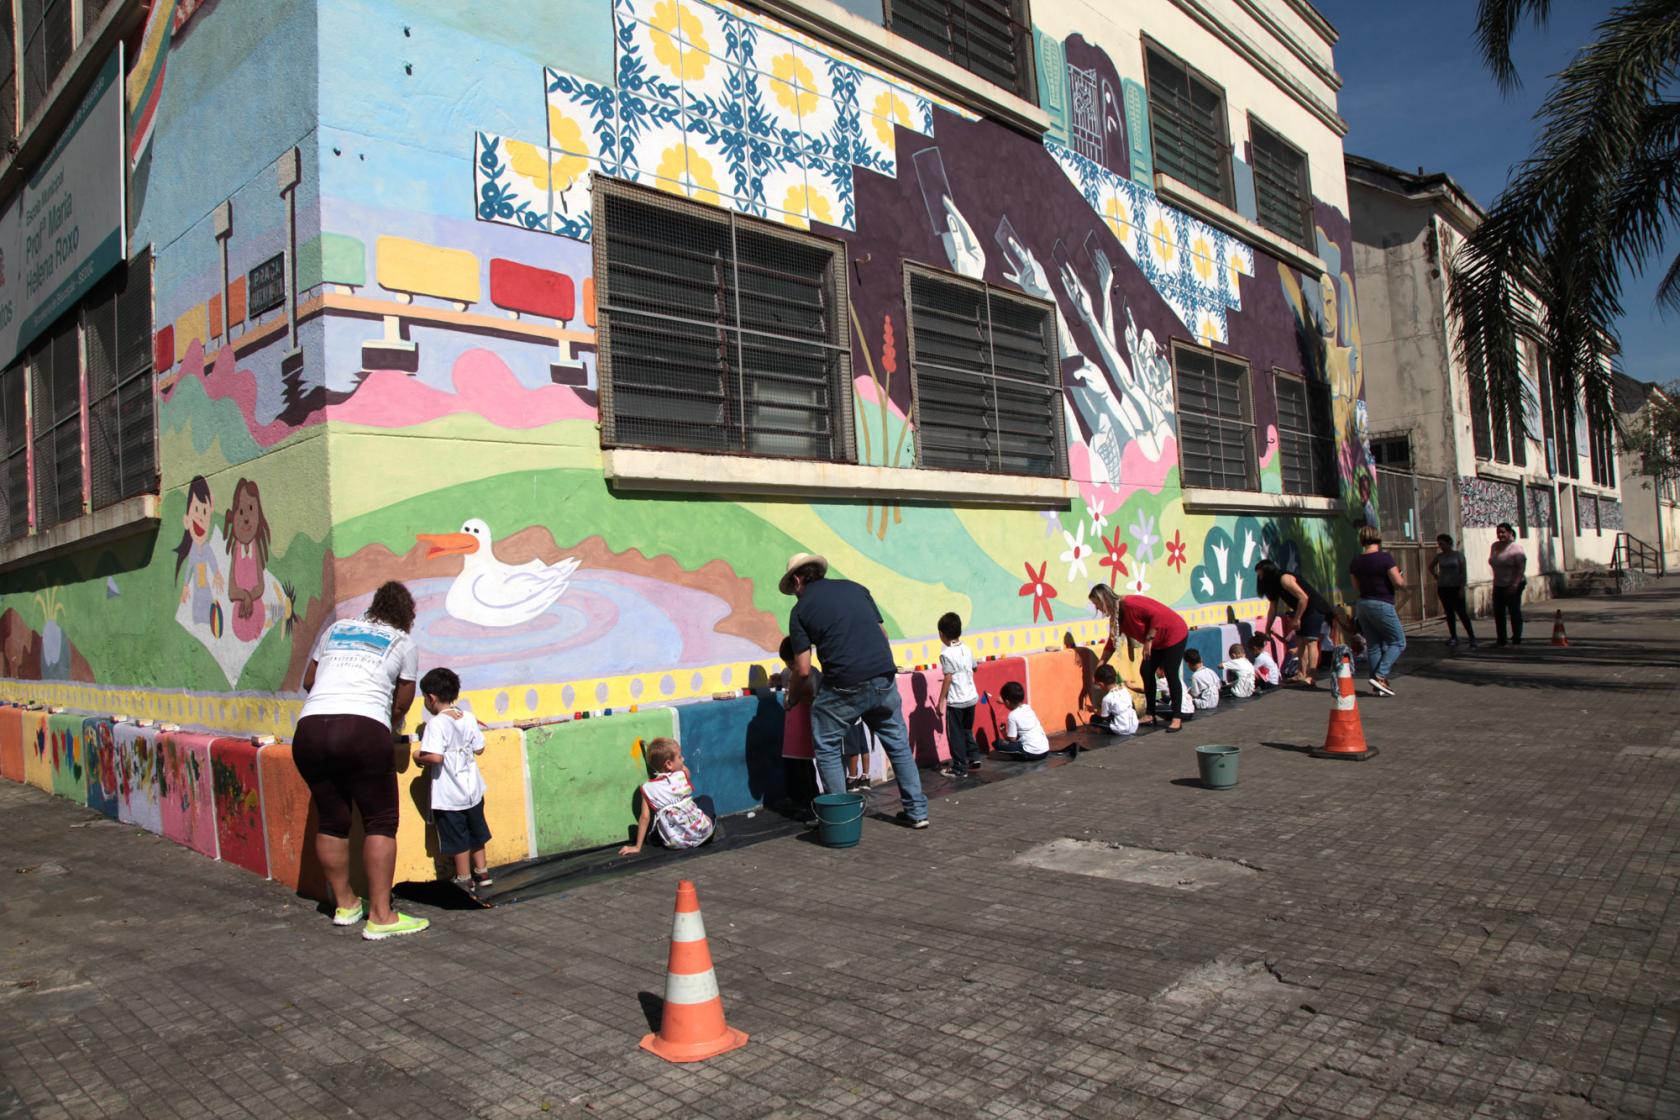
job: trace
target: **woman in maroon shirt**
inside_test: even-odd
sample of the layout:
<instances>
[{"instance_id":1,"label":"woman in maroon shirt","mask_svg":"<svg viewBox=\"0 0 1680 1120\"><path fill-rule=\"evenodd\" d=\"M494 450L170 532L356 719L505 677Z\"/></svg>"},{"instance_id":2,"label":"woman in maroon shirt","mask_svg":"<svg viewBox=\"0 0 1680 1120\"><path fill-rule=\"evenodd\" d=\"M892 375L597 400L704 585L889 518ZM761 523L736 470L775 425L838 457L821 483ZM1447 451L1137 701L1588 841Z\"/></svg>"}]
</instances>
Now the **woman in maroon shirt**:
<instances>
[{"instance_id":1,"label":"woman in maroon shirt","mask_svg":"<svg viewBox=\"0 0 1680 1120\"><path fill-rule=\"evenodd\" d=\"M1169 733L1180 731L1183 725L1180 716L1183 691L1182 666L1189 630L1182 617L1163 603L1141 595L1120 596L1104 583L1091 588L1089 599L1093 606L1109 619L1109 636L1101 660L1104 665L1114 656L1120 635L1126 636L1129 651L1134 641L1142 645L1141 669L1149 714L1156 725L1164 725ZM1157 669L1164 670L1169 690L1170 710L1165 715L1157 714L1157 690L1153 684Z\"/></svg>"}]
</instances>

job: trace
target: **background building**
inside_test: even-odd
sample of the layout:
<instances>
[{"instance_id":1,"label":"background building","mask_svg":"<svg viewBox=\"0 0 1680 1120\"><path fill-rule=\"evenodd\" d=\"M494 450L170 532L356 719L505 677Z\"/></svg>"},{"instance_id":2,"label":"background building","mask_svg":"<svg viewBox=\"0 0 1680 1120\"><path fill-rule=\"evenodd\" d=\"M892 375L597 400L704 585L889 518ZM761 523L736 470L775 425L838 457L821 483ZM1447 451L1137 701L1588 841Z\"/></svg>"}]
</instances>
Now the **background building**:
<instances>
[{"instance_id":1,"label":"background building","mask_svg":"<svg viewBox=\"0 0 1680 1120\"><path fill-rule=\"evenodd\" d=\"M1672 478L1656 479L1645 473L1639 454L1624 447L1618 455L1624 495L1624 519L1627 532L1635 539L1633 551L1648 550L1658 572L1666 573L1680 563L1680 482ZM1625 424L1631 426L1638 424L1653 406L1673 407L1670 396L1658 385L1619 374L1614 378L1616 410Z\"/></svg>"},{"instance_id":2,"label":"background building","mask_svg":"<svg viewBox=\"0 0 1680 1120\"><path fill-rule=\"evenodd\" d=\"M1624 525L1613 424L1557 392L1544 345L1538 338L1522 343L1525 404L1515 416L1495 416L1457 353L1447 291L1447 260L1484 213L1447 174L1412 174L1354 155L1346 160L1362 311L1363 345L1373 453L1378 465L1385 531L1404 543L1409 575L1420 575L1438 532L1458 537L1471 562L1471 607L1484 612L1490 603L1491 574L1485 563L1498 523L1514 525L1530 559L1529 598L1542 598L1561 592L1574 575L1610 566ZM1440 613L1432 594L1409 597L1411 609Z\"/></svg>"},{"instance_id":3,"label":"background building","mask_svg":"<svg viewBox=\"0 0 1680 1120\"><path fill-rule=\"evenodd\" d=\"M781 722L750 697L709 747L704 703L772 671L789 603L775 588L787 555L809 549L873 589L906 667L935 661L934 620L955 609L979 653L1026 673L1022 655L1097 636L1085 595L1099 580L1175 603L1217 655L1235 619L1260 616L1251 566L1270 554L1328 587L1338 583L1371 487L1332 28L1302 0L1255 0L1216 17L1193 2L1096 8L1068 0L870 3L528 0L469 6L406 0L161 5L172 36L150 52L137 3L66 0L71 37L49 110L31 111L1 183L21 183L120 41L130 48L127 263L109 299L153 276L150 324L118 314L119 391L156 387L156 444L144 442L150 393L120 399L128 507L107 502L98 317L61 321L63 350L33 343L7 385L50 349L58 392L8 395L6 459L10 542L0 582L8 688L14 696L231 732L289 733L314 635L393 577L415 589L422 663L456 667L481 719L542 725L512 739L514 796L532 852L607 841L620 832L637 739L681 722L688 756L748 805L774 793L746 740ZM1032 687L1051 707L1077 704L1077 655L1064 654L1054 704L1044 666ZM931 725L924 677L905 675L912 721ZM633 707L635 716L554 725L578 711Z\"/></svg>"}]
</instances>

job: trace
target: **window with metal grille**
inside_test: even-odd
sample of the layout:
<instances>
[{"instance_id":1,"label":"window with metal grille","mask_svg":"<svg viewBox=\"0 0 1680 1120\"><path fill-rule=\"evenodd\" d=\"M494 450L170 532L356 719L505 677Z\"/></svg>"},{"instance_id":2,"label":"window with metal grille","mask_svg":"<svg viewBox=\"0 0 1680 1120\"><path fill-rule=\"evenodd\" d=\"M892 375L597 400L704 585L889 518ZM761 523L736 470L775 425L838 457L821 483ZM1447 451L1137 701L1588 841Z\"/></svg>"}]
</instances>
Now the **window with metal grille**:
<instances>
[{"instance_id":1,"label":"window with metal grille","mask_svg":"<svg viewBox=\"0 0 1680 1120\"><path fill-rule=\"evenodd\" d=\"M43 104L56 79L74 52L73 0L21 0L21 23L24 79L23 116L25 121Z\"/></svg>"},{"instance_id":2,"label":"window with metal grille","mask_svg":"<svg viewBox=\"0 0 1680 1120\"><path fill-rule=\"evenodd\" d=\"M36 527L43 530L80 516L83 511L83 481L79 307L65 314L30 346L26 359L30 375L32 434L32 456L35 484Z\"/></svg>"},{"instance_id":3,"label":"window with metal grille","mask_svg":"<svg viewBox=\"0 0 1680 1120\"><path fill-rule=\"evenodd\" d=\"M1410 438L1408 433L1394 436L1373 437L1370 442L1372 461L1375 466L1409 471L1412 467Z\"/></svg>"},{"instance_id":4,"label":"window with metal grille","mask_svg":"<svg viewBox=\"0 0 1680 1120\"><path fill-rule=\"evenodd\" d=\"M0 454L0 539L9 541L25 535L29 528L28 431L26 413L26 365L20 360L0 374Z\"/></svg>"},{"instance_id":5,"label":"window with metal grille","mask_svg":"<svg viewBox=\"0 0 1680 1120\"><path fill-rule=\"evenodd\" d=\"M1298 245L1309 246L1312 240L1311 195L1307 156L1250 116L1250 152L1255 191L1257 221L1261 226Z\"/></svg>"},{"instance_id":6,"label":"window with metal grille","mask_svg":"<svg viewBox=\"0 0 1680 1120\"><path fill-rule=\"evenodd\" d=\"M18 86L16 68L16 38L15 15L13 4L7 0L0 0L0 139L10 139L17 134L19 109L18 102Z\"/></svg>"},{"instance_id":7,"label":"window with metal grille","mask_svg":"<svg viewBox=\"0 0 1680 1120\"><path fill-rule=\"evenodd\" d=\"M947 59L974 74L1029 100L1035 99L1035 85L1031 65L1031 22L1026 0L884 0L885 24L891 31Z\"/></svg>"},{"instance_id":8,"label":"window with metal grille","mask_svg":"<svg viewBox=\"0 0 1680 1120\"><path fill-rule=\"evenodd\" d=\"M918 462L922 467L1045 477L1066 476L1060 377L1053 307L982 284L909 266L906 271L909 346Z\"/></svg>"},{"instance_id":9,"label":"window with metal grille","mask_svg":"<svg viewBox=\"0 0 1680 1120\"><path fill-rule=\"evenodd\" d=\"M853 458L844 256L838 244L734 214L675 200L660 193L603 178L596 181L594 250L599 318L600 404L606 445L837 461Z\"/></svg>"},{"instance_id":10,"label":"window with metal grille","mask_svg":"<svg viewBox=\"0 0 1680 1120\"><path fill-rule=\"evenodd\" d=\"M1174 341L1173 352L1182 480L1185 486L1233 490L1258 490L1258 476L1248 363L1201 347Z\"/></svg>"},{"instance_id":11,"label":"window with metal grille","mask_svg":"<svg viewBox=\"0 0 1680 1120\"><path fill-rule=\"evenodd\" d=\"M109 277L85 303L84 316L92 508L99 509L135 495L155 491L157 482L152 353L151 256L148 250Z\"/></svg>"},{"instance_id":12,"label":"window with metal grille","mask_svg":"<svg viewBox=\"0 0 1680 1120\"><path fill-rule=\"evenodd\" d=\"M1337 491L1337 475L1328 386L1308 381L1301 375L1277 371L1274 378L1278 418L1277 422L1283 493L1334 497Z\"/></svg>"},{"instance_id":13,"label":"window with metal grille","mask_svg":"<svg viewBox=\"0 0 1680 1120\"><path fill-rule=\"evenodd\" d=\"M1229 145L1223 90L1181 61L1152 43L1145 43L1146 68L1155 169L1230 207L1233 203Z\"/></svg>"}]
</instances>

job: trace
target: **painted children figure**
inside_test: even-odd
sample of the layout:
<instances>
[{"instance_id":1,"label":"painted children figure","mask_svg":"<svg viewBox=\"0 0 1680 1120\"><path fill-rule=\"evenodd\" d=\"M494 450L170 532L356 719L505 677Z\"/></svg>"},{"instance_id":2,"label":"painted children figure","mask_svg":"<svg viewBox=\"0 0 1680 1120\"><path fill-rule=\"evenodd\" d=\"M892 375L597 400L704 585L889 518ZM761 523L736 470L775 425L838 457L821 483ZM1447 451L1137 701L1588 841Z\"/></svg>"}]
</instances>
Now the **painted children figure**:
<instances>
[{"instance_id":1,"label":"painted children figure","mask_svg":"<svg viewBox=\"0 0 1680 1120\"><path fill-rule=\"evenodd\" d=\"M1051 750L1047 734L1033 709L1026 704L1024 687L1019 682L1009 681L1000 688L999 697L1009 712L1003 738L999 738L995 746L996 751L1005 757L1028 761L1046 758ZM1079 748L1077 744L1071 744L1061 751L1077 758Z\"/></svg>"},{"instance_id":2,"label":"painted children figure","mask_svg":"<svg viewBox=\"0 0 1680 1120\"><path fill-rule=\"evenodd\" d=\"M1191 673L1188 692L1197 711L1213 710L1218 706L1221 688L1221 681L1218 673L1204 664L1201 654L1195 650L1190 650L1185 653L1184 662L1185 666Z\"/></svg>"},{"instance_id":3,"label":"painted children figure","mask_svg":"<svg viewBox=\"0 0 1680 1120\"><path fill-rule=\"evenodd\" d=\"M1157 667L1156 675L1157 710L1164 712L1171 709L1170 688L1164 667ZM1193 719L1196 709L1190 690L1184 687L1181 691L1181 703L1179 715L1182 721ZM1185 657L1188 665L1188 650Z\"/></svg>"},{"instance_id":4,"label":"painted children figure","mask_svg":"<svg viewBox=\"0 0 1680 1120\"><path fill-rule=\"evenodd\" d=\"M982 767L982 750L972 731L979 698L974 679L974 654L961 639L962 628L960 616L950 611L938 620L937 628L944 645L938 662L944 678L935 710L944 721L950 754L949 776L960 777Z\"/></svg>"},{"instance_id":5,"label":"painted children figure","mask_svg":"<svg viewBox=\"0 0 1680 1120\"><path fill-rule=\"evenodd\" d=\"M1261 691L1275 687L1280 683L1282 675L1279 665L1268 649L1266 637L1260 634L1251 634L1246 641L1246 647L1254 670L1256 689Z\"/></svg>"},{"instance_id":6,"label":"painted children figure","mask_svg":"<svg viewBox=\"0 0 1680 1120\"><path fill-rule=\"evenodd\" d=\"M1102 691L1101 711L1091 721L1091 725L1113 735L1134 735L1139 727L1139 719L1129 691L1121 681L1113 665L1100 665L1095 673L1095 679Z\"/></svg>"},{"instance_id":7,"label":"painted children figure","mask_svg":"<svg viewBox=\"0 0 1680 1120\"><path fill-rule=\"evenodd\" d=\"M418 682L429 717L414 761L431 769L431 811L437 832L439 854L452 859L455 885L468 890L492 884L487 865L486 845L492 836L484 814L485 783L476 759L485 750L485 740L476 718L456 705L460 690L460 680L455 672L442 667L430 669Z\"/></svg>"},{"instance_id":8,"label":"painted children figure","mask_svg":"<svg viewBox=\"0 0 1680 1120\"><path fill-rule=\"evenodd\" d=\"M661 737L648 742L646 757L651 779L639 787L640 808L635 843L619 848L620 856L641 852L652 822L658 838L665 846L675 849L696 848L713 837L714 821L695 803L690 775L684 763L680 747L674 739Z\"/></svg>"},{"instance_id":9,"label":"painted children figure","mask_svg":"<svg viewBox=\"0 0 1680 1120\"><path fill-rule=\"evenodd\" d=\"M256 482L242 478L237 484L232 504L224 517L223 532L231 563L228 596L234 606L232 624L235 637L244 642L254 641L262 635L265 616L266 568L269 558L270 530L262 509L260 493Z\"/></svg>"},{"instance_id":10,"label":"painted children figure","mask_svg":"<svg viewBox=\"0 0 1680 1120\"><path fill-rule=\"evenodd\" d=\"M191 602L191 619L195 626L210 626L217 597L223 592L224 582L217 550L211 538L213 509L213 501L208 483L202 476L195 476L188 485L186 511L183 517L183 535L176 549L176 578L180 577L183 565L187 565L187 577L181 592L181 603Z\"/></svg>"},{"instance_id":11,"label":"painted children figure","mask_svg":"<svg viewBox=\"0 0 1680 1120\"><path fill-rule=\"evenodd\" d=\"M1256 666L1246 655L1247 651L1242 644L1232 644L1227 651L1227 660L1221 664L1220 669L1227 675L1228 685L1232 696L1239 699L1246 699L1255 695L1256 683Z\"/></svg>"}]
</instances>

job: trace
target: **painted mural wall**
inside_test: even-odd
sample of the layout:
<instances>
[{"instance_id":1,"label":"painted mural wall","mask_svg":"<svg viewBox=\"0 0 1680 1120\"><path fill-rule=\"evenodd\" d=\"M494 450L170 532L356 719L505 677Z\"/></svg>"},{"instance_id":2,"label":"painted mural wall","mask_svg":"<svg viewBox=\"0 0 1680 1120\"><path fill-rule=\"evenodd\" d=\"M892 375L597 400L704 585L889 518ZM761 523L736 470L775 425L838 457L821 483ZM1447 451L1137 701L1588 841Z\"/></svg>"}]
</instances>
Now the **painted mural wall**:
<instances>
[{"instance_id":1,"label":"painted mural wall","mask_svg":"<svg viewBox=\"0 0 1680 1120\"><path fill-rule=\"evenodd\" d=\"M873 589L906 665L934 661L934 619L957 610L982 654L1021 653L1100 633L1084 599L1095 581L1165 599L1201 624L1257 615L1251 565L1268 554L1325 586L1340 584L1369 466L1348 220L1336 204L1315 203L1315 252L1330 272L1310 276L1163 202L1152 190L1140 53L1099 24L1063 38L1039 36L1041 101L1057 124L1045 138L1026 137L752 11L698 0L578 0L497 4L495 13L416 0L339 0L335 4L203 5L175 32L134 238L157 253L156 342L163 486L163 530L0 579L6 678L77 683L39 697L85 710L131 712L220 729L288 733L312 638L330 618L360 611L380 581L401 578L416 592L421 663L456 668L481 719L508 721L707 697L771 671L790 602L775 590L785 556L811 550ZM861 463L915 467L902 264L908 259L1055 303L1074 501L1065 511L1014 511L964 504L739 499L615 493L604 480L598 423L590 196L597 176L620 178L844 242L851 266L853 409ZM1330 388L1344 508L1333 516L1213 515L1187 511L1179 475L1170 340L1210 343L1250 361L1262 492L1282 492L1271 370L1298 371ZM233 775L211 757L203 782ZM275 303L274 258L287 262Z\"/></svg>"}]
</instances>

